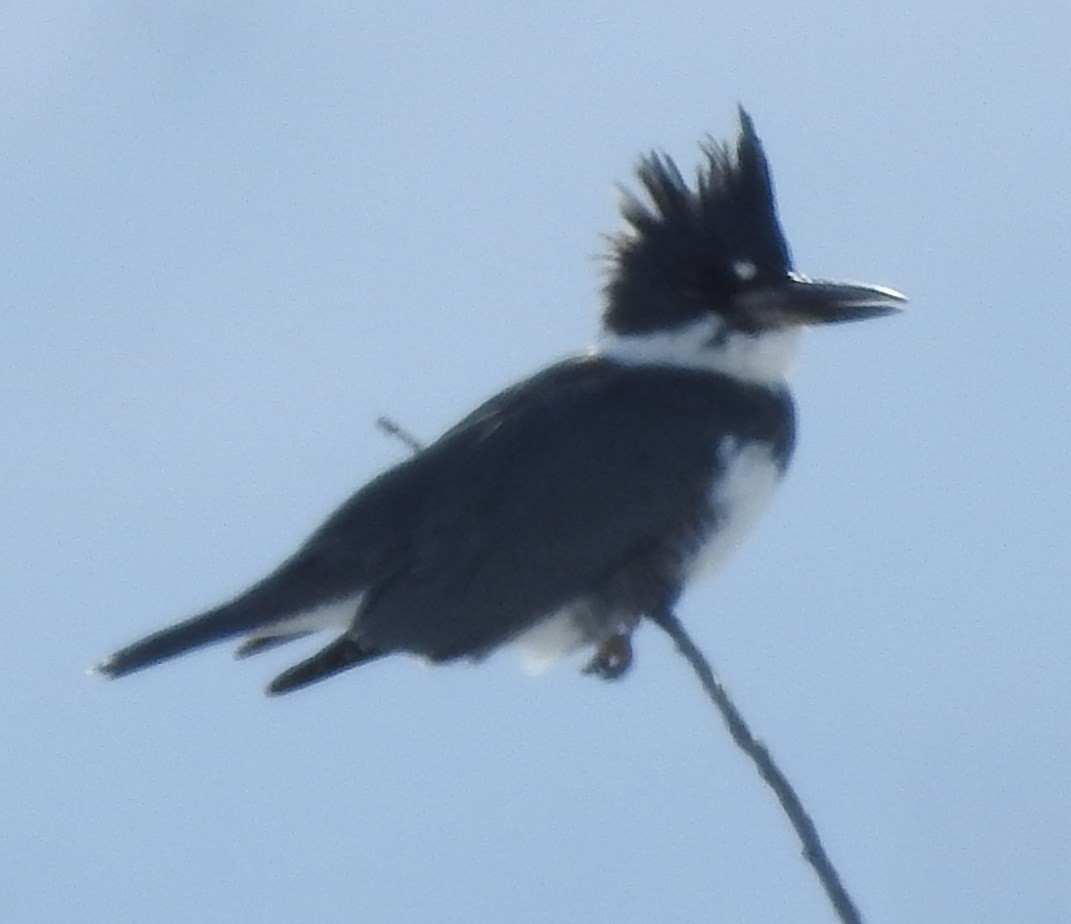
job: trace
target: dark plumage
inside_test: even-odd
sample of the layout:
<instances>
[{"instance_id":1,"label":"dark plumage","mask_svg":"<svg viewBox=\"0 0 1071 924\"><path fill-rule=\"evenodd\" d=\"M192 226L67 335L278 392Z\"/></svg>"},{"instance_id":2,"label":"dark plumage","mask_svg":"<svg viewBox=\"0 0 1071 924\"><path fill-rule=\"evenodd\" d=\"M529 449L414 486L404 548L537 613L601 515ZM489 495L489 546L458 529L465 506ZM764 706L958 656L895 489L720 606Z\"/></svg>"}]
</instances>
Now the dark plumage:
<instances>
[{"instance_id":1,"label":"dark plumage","mask_svg":"<svg viewBox=\"0 0 1071 924\"><path fill-rule=\"evenodd\" d=\"M594 644L593 672L617 677L630 662L629 634L641 618L673 606L701 553L720 557L732 548L785 471L794 443L794 409L783 379L799 325L887 314L901 296L876 287L814 282L791 273L788 250L778 223L766 161L750 120L744 112L736 154L710 141L695 189L688 188L670 159L653 154L640 165L638 179L649 203L630 196L622 207L627 230L613 242L601 344L594 352L549 367L487 401L436 441L359 489L279 569L230 602L134 642L98 665L100 673L118 677L215 642L246 635L238 654L250 656L334 623L340 632L324 649L278 676L269 691L284 693L396 651L440 661L482 657L501 646L551 628L561 632L554 651Z\"/></svg>"},{"instance_id":2,"label":"dark plumage","mask_svg":"<svg viewBox=\"0 0 1071 924\"><path fill-rule=\"evenodd\" d=\"M705 160L698 170L694 190L686 184L672 158L654 152L642 160L636 174L647 201L625 192L621 211L628 228L613 238L603 323L609 329L620 334L636 334L665 326L668 321L682 324L708 313L713 303L732 326L753 331L753 318L738 308L734 297L745 291L781 282L792 269L789 250L779 223L768 165L750 117L741 109L741 131L734 156L730 147L709 139L702 147Z\"/></svg>"},{"instance_id":3,"label":"dark plumage","mask_svg":"<svg viewBox=\"0 0 1071 924\"><path fill-rule=\"evenodd\" d=\"M702 529L719 513L708 506L707 486L721 464L710 431L736 435L741 441L772 436L778 457L787 463L793 441L791 401L786 392L754 387L747 390L747 400L729 405L717 400L726 381L699 372L667 368L633 369L595 358L580 358L555 365L488 401L425 450L373 480L353 496L278 570L229 604L149 636L112 656L98 669L117 677L207 644L252 632L267 624L362 591L364 597L349 637L360 646L332 644L324 667L336 674L343 651L358 663L383 652L408 651L439 661L482 656L569 602L584 599L593 642L631 624L645 612L673 603L680 591L685 551L700 545ZM675 426L663 410L668 400L676 413L693 418L688 441L668 441L660 431ZM573 539L568 548L540 539L565 530ZM585 425L562 428L561 420L583 420ZM599 491L591 491L591 473L598 474ZM519 561L516 548L529 550Z\"/></svg>"}]
</instances>

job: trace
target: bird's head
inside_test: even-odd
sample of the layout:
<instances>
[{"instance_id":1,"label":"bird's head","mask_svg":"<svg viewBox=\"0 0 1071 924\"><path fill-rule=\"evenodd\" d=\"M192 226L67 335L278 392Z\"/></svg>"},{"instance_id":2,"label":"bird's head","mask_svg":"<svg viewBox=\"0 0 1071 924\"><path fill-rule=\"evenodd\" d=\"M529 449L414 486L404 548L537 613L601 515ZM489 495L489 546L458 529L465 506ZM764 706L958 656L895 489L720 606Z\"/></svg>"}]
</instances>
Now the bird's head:
<instances>
[{"instance_id":1,"label":"bird's head","mask_svg":"<svg viewBox=\"0 0 1071 924\"><path fill-rule=\"evenodd\" d=\"M717 367L720 361L730 360L728 371L759 379L778 378L784 371L781 355L802 326L866 319L893 313L905 297L886 287L812 279L794 271L788 246L778 220L768 164L750 117L740 109L741 129L736 149L709 140L702 148L704 156L694 187L686 183L672 159L657 153L643 159L637 171L642 196L625 193L622 207L625 229L611 239L610 266L605 291L603 352L642 361L645 349L657 358L661 353L678 351L680 364ZM751 357L760 359L755 370L747 368Z\"/></svg>"}]
</instances>

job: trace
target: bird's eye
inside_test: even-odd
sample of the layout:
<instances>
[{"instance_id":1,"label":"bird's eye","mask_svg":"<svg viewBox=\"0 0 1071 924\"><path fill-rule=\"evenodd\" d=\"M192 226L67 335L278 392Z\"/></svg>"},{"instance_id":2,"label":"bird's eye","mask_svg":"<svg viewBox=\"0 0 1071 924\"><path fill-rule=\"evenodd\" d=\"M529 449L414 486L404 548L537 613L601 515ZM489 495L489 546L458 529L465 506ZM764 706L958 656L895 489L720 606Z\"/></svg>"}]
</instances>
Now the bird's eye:
<instances>
[{"instance_id":1,"label":"bird's eye","mask_svg":"<svg viewBox=\"0 0 1071 924\"><path fill-rule=\"evenodd\" d=\"M741 259L733 261L731 268L736 279L740 282L749 282L755 279L757 272L757 268L755 264L748 260Z\"/></svg>"}]
</instances>

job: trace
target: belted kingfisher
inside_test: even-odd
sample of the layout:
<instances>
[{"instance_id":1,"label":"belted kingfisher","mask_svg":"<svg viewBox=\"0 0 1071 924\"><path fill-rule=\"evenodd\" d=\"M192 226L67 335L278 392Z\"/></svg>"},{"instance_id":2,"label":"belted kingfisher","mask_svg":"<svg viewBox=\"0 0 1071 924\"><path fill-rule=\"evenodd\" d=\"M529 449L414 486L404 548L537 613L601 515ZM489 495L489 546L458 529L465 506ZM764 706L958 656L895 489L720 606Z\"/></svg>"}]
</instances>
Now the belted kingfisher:
<instances>
[{"instance_id":1,"label":"belted kingfisher","mask_svg":"<svg viewBox=\"0 0 1071 924\"><path fill-rule=\"evenodd\" d=\"M437 662L479 658L513 643L538 660L593 646L588 671L612 679L631 665L631 633L641 620L673 606L689 577L735 548L782 478L794 446L794 404L784 381L803 326L883 316L895 311L904 296L885 287L814 280L794 271L776 211L767 162L750 117L742 110L736 148L707 141L695 183L689 186L670 157L654 152L636 170L642 195L624 194L622 231L611 239L601 331L592 350L548 367L489 399L434 442L358 489L281 567L230 602L148 636L108 657L96 670L119 677L211 643L243 636L242 657L335 625L341 631L324 649L279 675L267 689L286 693L390 653L406 652Z\"/></svg>"}]
</instances>

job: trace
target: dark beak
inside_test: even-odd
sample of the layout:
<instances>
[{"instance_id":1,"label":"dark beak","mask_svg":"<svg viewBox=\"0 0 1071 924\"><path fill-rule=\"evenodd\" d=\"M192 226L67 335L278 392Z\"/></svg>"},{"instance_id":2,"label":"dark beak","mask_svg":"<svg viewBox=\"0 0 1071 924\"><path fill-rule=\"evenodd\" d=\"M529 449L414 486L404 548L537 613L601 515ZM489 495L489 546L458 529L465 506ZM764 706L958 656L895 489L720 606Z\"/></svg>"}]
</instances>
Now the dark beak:
<instances>
[{"instance_id":1,"label":"dark beak","mask_svg":"<svg viewBox=\"0 0 1071 924\"><path fill-rule=\"evenodd\" d=\"M834 323L867 319L896 313L907 300L904 295L888 287L813 279L793 273L782 283L753 291L745 296L751 303L747 308L763 325L772 327Z\"/></svg>"}]
</instances>

